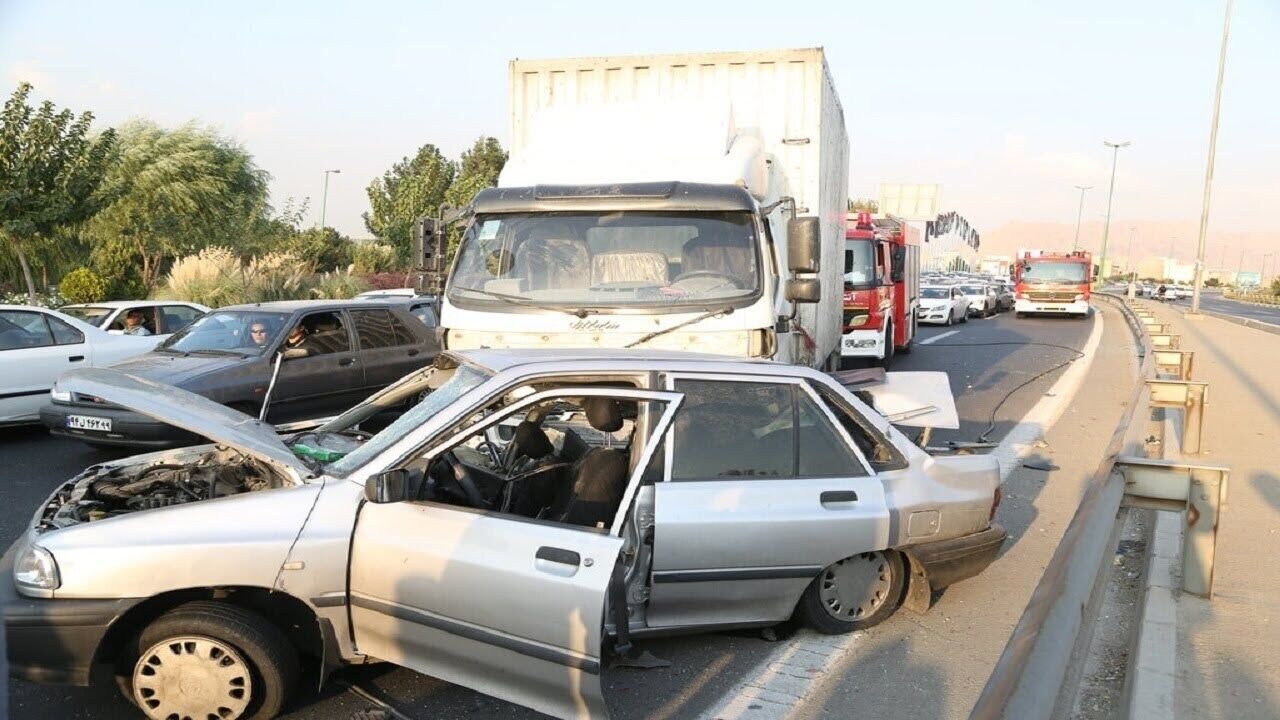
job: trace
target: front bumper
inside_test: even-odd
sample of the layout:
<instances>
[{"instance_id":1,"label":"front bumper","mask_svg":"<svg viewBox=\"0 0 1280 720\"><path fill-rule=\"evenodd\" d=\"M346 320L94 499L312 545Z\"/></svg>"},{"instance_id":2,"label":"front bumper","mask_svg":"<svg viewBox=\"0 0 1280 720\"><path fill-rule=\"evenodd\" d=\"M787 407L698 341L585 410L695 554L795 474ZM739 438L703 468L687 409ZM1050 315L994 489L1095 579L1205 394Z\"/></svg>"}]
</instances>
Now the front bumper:
<instances>
[{"instance_id":1,"label":"front bumper","mask_svg":"<svg viewBox=\"0 0 1280 720\"><path fill-rule=\"evenodd\" d=\"M27 597L19 594L12 579L15 556L23 541L19 540L5 554L0 562L0 605L3 609L10 677L46 683L88 685L96 654L102 639L113 622L142 599L48 599Z\"/></svg>"},{"instance_id":2,"label":"front bumper","mask_svg":"<svg viewBox=\"0 0 1280 720\"><path fill-rule=\"evenodd\" d=\"M935 591L979 574L995 560L1007 536L1007 531L995 523L984 531L952 539L923 543L905 548L906 552L919 562L926 572L930 587Z\"/></svg>"},{"instance_id":3,"label":"front bumper","mask_svg":"<svg viewBox=\"0 0 1280 720\"><path fill-rule=\"evenodd\" d=\"M843 334L840 343L840 352L843 357L865 357L884 358L884 331L879 329L860 329L858 330L851 330Z\"/></svg>"},{"instance_id":4,"label":"front bumper","mask_svg":"<svg viewBox=\"0 0 1280 720\"><path fill-rule=\"evenodd\" d=\"M952 311L951 306L944 306L940 307L922 307L918 310L917 314L919 322L945 324Z\"/></svg>"},{"instance_id":5,"label":"front bumper","mask_svg":"<svg viewBox=\"0 0 1280 720\"><path fill-rule=\"evenodd\" d=\"M40 421L52 435L72 438L96 444L145 449L162 449L203 443L207 442L197 435L126 409L50 402L39 410ZM109 432L67 428L67 415L81 415L111 419L113 429Z\"/></svg>"},{"instance_id":6,"label":"front bumper","mask_svg":"<svg viewBox=\"0 0 1280 720\"><path fill-rule=\"evenodd\" d=\"M1069 314L1082 315L1087 315L1089 311L1089 303L1085 300L1070 302L1052 302L1034 301L1026 299L1017 299L1015 303L1015 312L1020 313Z\"/></svg>"}]
</instances>

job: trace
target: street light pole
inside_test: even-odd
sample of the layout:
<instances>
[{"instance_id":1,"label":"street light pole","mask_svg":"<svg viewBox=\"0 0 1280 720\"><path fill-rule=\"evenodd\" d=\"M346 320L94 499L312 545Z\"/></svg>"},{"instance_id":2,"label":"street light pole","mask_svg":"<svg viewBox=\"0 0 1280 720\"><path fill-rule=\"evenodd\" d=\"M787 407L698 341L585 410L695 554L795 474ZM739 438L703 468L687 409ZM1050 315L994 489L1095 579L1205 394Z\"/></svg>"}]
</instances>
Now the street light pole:
<instances>
[{"instance_id":1,"label":"street light pole","mask_svg":"<svg viewBox=\"0 0 1280 720\"><path fill-rule=\"evenodd\" d=\"M1129 238L1126 256L1126 264L1129 265L1129 269L1131 277L1130 282L1136 279L1136 267L1132 262L1132 244L1136 230L1136 226L1130 226L1129 231Z\"/></svg>"},{"instance_id":2,"label":"street light pole","mask_svg":"<svg viewBox=\"0 0 1280 720\"><path fill-rule=\"evenodd\" d=\"M1080 191L1080 195L1077 221L1072 249L1074 252L1078 247L1083 206L1085 192L1093 186L1083 186L1077 185L1074 187Z\"/></svg>"},{"instance_id":3,"label":"street light pole","mask_svg":"<svg viewBox=\"0 0 1280 720\"><path fill-rule=\"evenodd\" d=\"M1191 308L1191 313L1198 313L1203 277L1204 260L1211 192L1216 151L1216 141L1219 123L1220 106L1231 17L1233 0L1227 0L1220 50L1218 72L1210 134L1209 148L1202 204L1202 213L1199 229L1198 248L1195 277Z\"/></svg>"},{"instance_id":4,"label":"street light pole","mask_svg":"<svg viewBox=\"0 0 1280 720\"><path fill-rule=\"evenodd\" d=\"M1113 160L1108 197L1106 217L1101 249L1101 256L1099 264L1100 273L1105 277L1106 270L1107 248L1114 190L1115 174L1119 149L1131 145L1128 140L1121 143L1114 143L1104 140L1104 146L1113 148Z\"/></svg>"},{"instance_id":5,"label":"street light pole","mask_svg":"<svg viewBox=\"0 0 1280 720\"><path fill-rule=\"evenodd\" d=\"M322 203L319 226L322 230L325 226L325 221L327 205L327 194L330 174L341 174L341 169L324 170L324 188L322 198Z\"/></svg>"}]
</instances>

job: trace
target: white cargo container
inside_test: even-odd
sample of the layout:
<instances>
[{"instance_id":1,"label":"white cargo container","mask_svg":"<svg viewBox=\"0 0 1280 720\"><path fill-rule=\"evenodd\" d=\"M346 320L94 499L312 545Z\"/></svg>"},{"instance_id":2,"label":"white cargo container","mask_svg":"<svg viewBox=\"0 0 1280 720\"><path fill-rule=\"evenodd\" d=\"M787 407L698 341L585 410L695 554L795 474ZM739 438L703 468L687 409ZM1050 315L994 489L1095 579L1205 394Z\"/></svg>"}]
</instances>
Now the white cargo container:
<instances>
[{"instance_id":1,"label":"white cargo container","mask_svg":"<svg viewBox=\"0 0 1280 720\"><path fill-rule=\"evenodd\" d=\"M496 188L479 193L449 278L440 318L449 347L652 347L763 357L829 368L838 363L849 147L842 109L821 48L794 50L511 61L509 71L511 157Z\"/></svg>"}]
</instances>

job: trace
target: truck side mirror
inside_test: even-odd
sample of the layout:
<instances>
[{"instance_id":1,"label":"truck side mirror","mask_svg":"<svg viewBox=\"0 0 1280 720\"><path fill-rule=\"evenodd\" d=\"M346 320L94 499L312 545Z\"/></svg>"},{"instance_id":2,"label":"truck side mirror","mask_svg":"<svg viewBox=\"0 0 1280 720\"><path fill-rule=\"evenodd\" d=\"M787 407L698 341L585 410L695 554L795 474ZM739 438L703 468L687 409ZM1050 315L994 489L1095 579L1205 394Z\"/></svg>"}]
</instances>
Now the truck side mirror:
<instances>
[{"instance_id":1,"label":"truck side mirror","mask_svg":"<svg viewBox=\"0 0 1280 720\"><path fill-rule=\"evenodd\" d=\"M803 216L790 219L787 226L788 244L788 260L790 272L798 273L818 273L820 268L821 236L821 226L819 218L815 216Z\"/></svg>"},{"instance_id":2,"label":"truck side mirror","mask_svg":"<svg viewBox=\"0 0 1280 720\"><path fill-rule=\"evenodd\" d=\"M403 469L392 469L367 478L365 485L365 498L369 503L382 504L400 502L407 499L406 491L408 472Z\"/></svg>"},{"instance_id":3,"label":"truck side mirror","mask_svg":"<svg viewBox=\"0 0 1280 720\"><path fill-rule=\"evenodd\" d=\"M785 288L785 295L788 302L805 303L818 303L821 298L821 281L813 277L808 279L788 279Z\"/></svg>"},{"instance_id":4,"label":"truck side mirror","mask_svg":"<svg viewBox=\"0 0 1280 720\"><path fill-rule=\"evenodd\" d=\"M891 281L895 283L902 282L904 278L906 255L906 248L899 245L894 245L891 252L891 268L890 277Z\"/></svg>"}]
</instances>

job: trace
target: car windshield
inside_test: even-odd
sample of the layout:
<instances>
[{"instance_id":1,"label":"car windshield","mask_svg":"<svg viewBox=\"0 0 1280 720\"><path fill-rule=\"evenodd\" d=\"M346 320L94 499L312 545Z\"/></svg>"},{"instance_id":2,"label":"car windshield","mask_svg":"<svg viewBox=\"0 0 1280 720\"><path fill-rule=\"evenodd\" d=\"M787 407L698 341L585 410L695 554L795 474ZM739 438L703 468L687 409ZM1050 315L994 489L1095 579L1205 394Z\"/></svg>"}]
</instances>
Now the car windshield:
<instances>
[{"instance_id":1,"label":"car windshield","mask_svg":"<svg viewBox=\"0 0 1280 720\"><path fill-rule=\"evenodd\" d=\"M1074 262L1028 262L1023 264L1021 277L1024 282L1033 283L1055 283L1078 284L1086 282L1086 272L1084 263Z\"/></svg>"},{"instance_id":2,"label":"car windshield","mask_svg":"<svg viewBox=\"0 0 1280 720\"><path fill-rule=\"evenodd\" d=\"M845 289L853 289L859 286L865 286L874 282L876 278L875 253L875 244L869 240L847 240L845 249L844 280Z\"/></svg>"},{"instance_id":3,"label":"car windshield","mask_svg":"<svg viewBox=\"0 0 1280 720\"><path fill-rule=\"evenodd\" d=\"M284 328L290 315L286 313L255 311L214 311L198 319L173 335L160 346L161 350L195 353L204 352L230 352L249 355L260 355L271 347Z\"/></svg>"},{"instance_id":4,"label":"car windshield","mask_svg":"<svg viewBox=\"0 0 1280 720\"><path fill-rule=\"evenodd\" d=\"M459 398L488 380L492 375L469 366L463 365L457 368L449 379L389 425L355 450L338 460L327 468L329 474L339 477L345 477L442 411ZM361 410L358 405L343 415L357 416Z\"/></svg>"},{"instance_id":5,"label":"car windshield","mask_svg":"<svg viewBox=\"0 0 1280 720\"><path fill-rule=\"evenodd\" d=\"M538 213L477 216L464 235L447 296L453 303L474 307L506 303L574 309L585 308L722 304L752 298L761 290L758 243L752 216L746 212L640 212Z\"/></svg>"},{"instance_id":6,"label":"car windshield","mask_svg":"<svg viewBox=\"0 0 1280 720\"><path fill-rule=\"evenodd\" d=\"M950 295L949 288L939 287L923 287L921 290L921 296L926 299L947 299Z\"/></svg>"},{"instance_id":7,"label":"car windshield","mask_svg":"<svg viewBox=\"0 0 1280 720\"><path fill-rule=\"evenodd\" d=\"M966 295L982 295L986 294L986 290L983 286L967 285L962 287L962 292Z\"/></svg>"},{"instance_id":8,"label":"car windshield","mask_svg":"<svg viewBox=\"0 0 1280 720\"><path fill-rule=\"evenodd\" d=\"M97 327L102 327L105 322L112 312L112 308L87 306L81 306L79 307L63 307L59 309L60 312L88 323Z\"/></svg>"}]
</instances>

